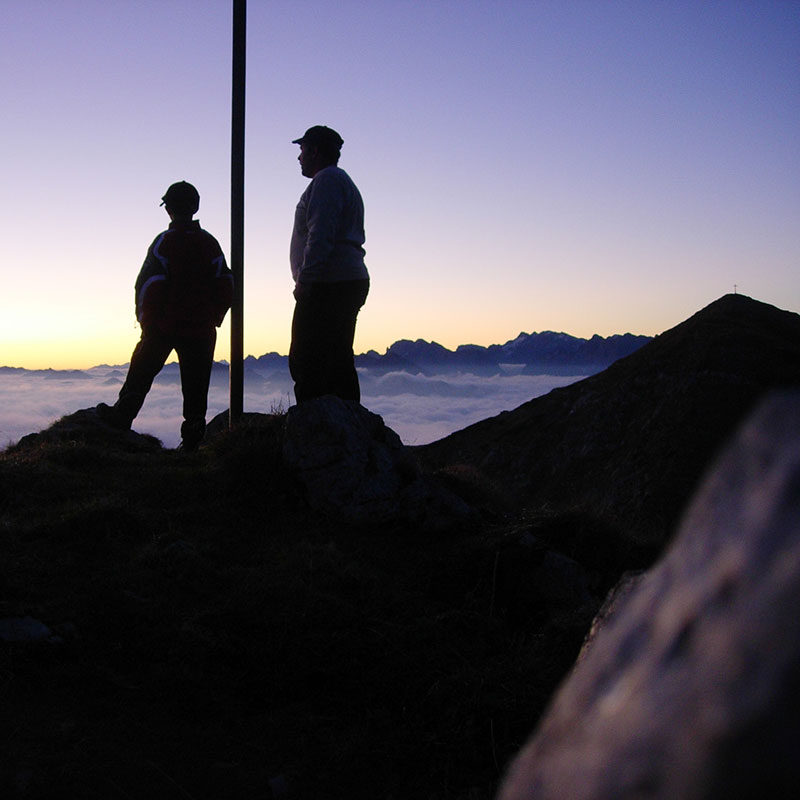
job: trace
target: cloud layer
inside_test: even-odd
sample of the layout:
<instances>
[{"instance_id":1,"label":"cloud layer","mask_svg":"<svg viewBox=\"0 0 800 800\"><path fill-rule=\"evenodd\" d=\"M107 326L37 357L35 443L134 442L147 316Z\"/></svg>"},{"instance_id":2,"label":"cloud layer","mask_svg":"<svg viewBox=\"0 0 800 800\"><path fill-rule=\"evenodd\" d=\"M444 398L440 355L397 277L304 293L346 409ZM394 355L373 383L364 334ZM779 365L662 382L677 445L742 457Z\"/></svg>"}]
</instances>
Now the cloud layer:
<instances>
[{"instance_id":1,"label":"cloud layer","mask_svg":"<svg viewBox=\"0 0 800 800\"><path fill-rule=\"evenodd\" d=\"M473 423L513 408L556 387L570 384L583 376L507 375L484 377L467 374L428 376L403 372L390 372L376 377L361 371L362 405L383 417L386 424L399 434L405 444L416 445L434 441ZM42 430L64 415L103 402L113 404L125 375L125 367L100 366L82 372L64 371L37 372L20 370L0 372L0 448L18 440L24 435ZM167 448L179 444L182 401L176 365L169 365L157 378L141 412L133 424L135 430L157 436ZM294 403L289 375L272 375L267 380L246 381L244 406L246 411L267 413L286 409ZM209 394L208 419L229 407L227 369L217 367Z\"/></svg>"}]
</instances>

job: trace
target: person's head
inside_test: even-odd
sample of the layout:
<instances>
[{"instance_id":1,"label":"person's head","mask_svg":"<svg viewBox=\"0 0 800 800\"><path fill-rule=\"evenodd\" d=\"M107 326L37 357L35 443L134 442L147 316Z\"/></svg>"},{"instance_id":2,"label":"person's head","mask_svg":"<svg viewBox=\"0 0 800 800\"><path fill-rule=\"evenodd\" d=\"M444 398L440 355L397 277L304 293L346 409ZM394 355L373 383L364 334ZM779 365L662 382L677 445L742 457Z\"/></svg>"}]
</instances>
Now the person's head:
<instances>
[{"instance_id":1,"label":"person's head","mask_svg":"<svg viewBox=\"0 0 800 800\"><path fill-rule=\"evenodd\" d=\"M343 139L336 131L326 126L318 126L310 127L299 139L293 140L293 143L300 145L301 151L298 157L303 175L310 178L325 167L338 164Z\"/></svg>"},{"instance_id":2,"label":"person's head","mask_svg":"<svg viewBox=\"0 0 800 800\"><path fill-rule=\"evenodd\" d=\"M162 203L173 220L191 220L199 207L199 194L194 186L187 182L181 181L170 185L162 199Z\"/></svg>"}]
</instances>

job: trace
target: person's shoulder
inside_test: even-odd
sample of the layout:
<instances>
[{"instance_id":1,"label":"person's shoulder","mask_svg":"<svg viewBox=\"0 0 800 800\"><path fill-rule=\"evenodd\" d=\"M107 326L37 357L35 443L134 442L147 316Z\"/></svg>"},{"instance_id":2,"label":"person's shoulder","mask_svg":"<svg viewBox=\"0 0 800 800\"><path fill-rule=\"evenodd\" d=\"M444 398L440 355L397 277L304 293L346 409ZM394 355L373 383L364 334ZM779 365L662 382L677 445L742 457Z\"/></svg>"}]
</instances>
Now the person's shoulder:
<instances>
[{"instance_id":1,"label":"person's shoulder","mask_svg":"<svg viewBox=\"0 0 800 800\"><path fill-rule=\"evenodd\" d=\"M212 251L215 255L222 252L221 246L215 236L207 230L198 225L196 231L202 238L205 247Z\"/></svg>"},{"instance_id":2,"label":"person's shoulder","mask_svg":"<svg viewBox=\"0 0 800 800\"><path fill-rule=\"evenodd\" d=\"M162 231L155 236L152 241L150 245L151 250L164 241L165 237L169 235L170 231L168 229Z\"/></svg>"},{"instance_id":3,"label":"person's shoulder","mask_svg":"<svg viewBox=\"0 0 800 800\"><path fill-rule=\"evenodd\" d=\"M316 174L313 181L319 183L333 184L348 183L352 182L351 178L342 168L337 165L326 166Z\"/></svg>"},{"instance_id":4,"label":"person's shoulder","mask_svg":"<svg viewBox=\"0 0 800 800\"><path fill-rule=\"evenodd\" d=\"M177 224L173 223L165 233L185 237L198 237L216 242L216 237L209 231L202 227L199 220L194 219L187 223L181 223Z\"/></svg>"},{"instance_id":5,"label":"person's shoulder","mask_svg":"<svg viewBox=\"0 0 800 800\"><path fill-rule=\"evenodd\" d=\"M197 221L197 225L194 229L194 231L199 233L205 236L208 236L214 238L212 233L207 229L201 226L199 220L195 220L196 223Z\"/></svg>"},{"instance_id":6,"label":"person's shoulder","mask_svg":"<svg viewBox=\"0 0 800 800\"><path fill-rule=\"evenodd\" d=\"M328 194L344 194L348 195L357 190L356 184L345 170L335 165L322 169L314 178L312 182L315 191L319 190L323 195Z\"/></svg>"}]
</instances>

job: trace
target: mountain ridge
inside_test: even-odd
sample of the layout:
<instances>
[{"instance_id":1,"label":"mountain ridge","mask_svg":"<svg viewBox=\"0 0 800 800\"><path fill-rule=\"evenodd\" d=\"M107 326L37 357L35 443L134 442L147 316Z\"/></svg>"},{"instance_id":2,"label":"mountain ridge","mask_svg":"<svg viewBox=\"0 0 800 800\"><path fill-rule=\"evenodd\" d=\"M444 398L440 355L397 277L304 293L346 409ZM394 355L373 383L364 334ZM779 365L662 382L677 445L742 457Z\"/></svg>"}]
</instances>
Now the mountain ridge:
<instances>
[{"instance_id":1,"label":"mountain ridge","mask_svg":"<svg viewBox=\"0 0 800 800\"><path fill-rule=\"evenodd\" d=\"M569 374L597 372L649 342L653 337L625 333L604 337L595 334L589 340L561 332L546 331L521 334L503 344L493 344L485 347L473 344L462 344L451 350L434 341L402 339L392 344L383 356L371 351L356 357L357 366L381 369L403 367L427 374L467 371L487 375L501 374L511 366L521 367L522 374L560 374L566 370Z\"/></svg>"},{"instance_id":2,"label":"mountain ridge","mask_svg":"<svg viewBox=\"0 0 800 800\"><path fill-rule=\"evenodd\" d=\"M575 504L593 508L598 517L625 522L635 539L652 543L663 542L714 452L761 396L771 389L800 386L800 316L738 294L726 295L632 353L614 362L604 371L531 400L516 409L471 425L438 441L415 448L419 457L433 469L466 463L501 483L523 503L547 502L563 509ZM643 485L634 499L625 487L633 482Z\"/></svg>"},{"instance_id":3,"label":"mountain ridge","mask_svg":"<svg viewBox=\"0 0 800 800\"><path fill-rule=\"evenodd\" d=\"M508 373L511 366L517 368L510 371L525 374L593 374L649 342L653 337L628 333L603 337L595 334L589 340L568 334L546 331L521 334L503 344L482 345L461 344L453 351L435 341L403 339L397 340L382 355L375 350L368 350L355 356L356 367L377 372L404 371L416 374L432 375L465 372L488 376ZM274 351L260 356L248 356L245 360L245 369L262 368L272 371L285 368L289 358Z\"/></svg>"},{"instance_id":4,"label":"mountain ridge","mask_svg":"<svg viewBox=\"0 0 800 800\"><path fill-rule=\"evenodd\" d=\"M597 334L588 339L551 331L529 333L523 332L505 343L488 345L462 344L451 350L435 341L400 339L389 346L383 354L371 349L355 355L356 367L384 372L396 370L427 374L441 372L476 371L480 374L493 375L504 373L503 366L514 366L524 374L576 374L575 369L580 367L581 375L601 370L617 359L629 354L650 341L654 337L627 333L603 337ZM29 369L22 367L0 366L0 374L26 373L58 378L85 378L88 370L72 369ZM272 351L259 356L249 355L244 358L245 368L261 367L273 371L287 368L288 356ZM125 368L127 364L99 364L91 368ZM216 368L228 365L227 360L221 359L214 362ZM164 369L177 368L177 363L170 363Z\"/></svg>"}]
</instances>

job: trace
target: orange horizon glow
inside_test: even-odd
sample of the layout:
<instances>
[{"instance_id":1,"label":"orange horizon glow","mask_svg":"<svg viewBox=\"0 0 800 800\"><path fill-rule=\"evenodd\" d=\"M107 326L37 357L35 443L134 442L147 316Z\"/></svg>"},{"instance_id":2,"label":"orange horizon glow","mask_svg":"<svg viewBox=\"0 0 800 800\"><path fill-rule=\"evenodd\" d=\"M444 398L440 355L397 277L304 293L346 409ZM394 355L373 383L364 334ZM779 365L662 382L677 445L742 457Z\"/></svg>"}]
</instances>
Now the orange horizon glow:
<instances>
[{"instance_id":1,"label":"orange horizon glow","mask_svg":"<svg viewBox=\"0 0 800 800\"><path fill-rule=\"evenodd\" d=\"M485 346L506 343L520 334L554 331L585 339L598 335L605 337L628 333L651 336L658 335L680 323L719 297L707 297L694 304L692 299L686 299L681 310L665 309L660 313L654 313L648 325L643 317L637 325L630 325L638 319L637 314L628 314L629 325L615 325L598 314L596 327L584 319L584 327L571 329L557 322L558 314L541 315L541 326L520 325L522 319L479 319L474 326L453 324L450 332L442 324L434 330L402 334L380 327L380 308L372 315L369 298L359 321L354 350L358 354L373 350L383 354L392 344L402 339L421 339L439 344L451 350L466 344ZM57 336L52 325L34 336L33 321L29 321L27 331L17 331L13 340L3 342L0 366L36 370L81 370L103 365L123 365L128 363L133 349L139 337L139 330L132 322L122 330L118 322L112 327L114 336L92 333L88 326ZM285 327L270 329L258 327L255 321L245 326L245 355L258 357L270 352L287 355L289 347L288 321L292 304L288 304ZM215 355L215 361L230 361L229 317L219 330ZM174 354L168 361L176 361Z\"/></svg>"}]
</instances>

